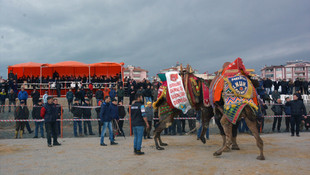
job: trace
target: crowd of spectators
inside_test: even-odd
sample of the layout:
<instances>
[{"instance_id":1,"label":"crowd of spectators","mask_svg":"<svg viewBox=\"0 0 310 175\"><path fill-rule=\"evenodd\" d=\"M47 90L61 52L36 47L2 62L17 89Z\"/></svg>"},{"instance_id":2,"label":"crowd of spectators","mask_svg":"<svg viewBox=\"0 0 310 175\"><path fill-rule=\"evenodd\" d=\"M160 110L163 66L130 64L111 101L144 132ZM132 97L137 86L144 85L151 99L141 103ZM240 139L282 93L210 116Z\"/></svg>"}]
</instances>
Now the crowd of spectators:
<instances>
[{"instance_id":1,"label":"crowd of spectators","mask_svg":"<svg viewBox=\"0 0 310 175\"><path fill-rule=\"evenodd\" d=\"M93 76L92 82L108 83L97 88L98 89L80 87L68 88L68 92L66 94L66 98L68 102L68 109L75 116L81 118L85 115L89 120L92 108L86 108L87 112L76 108L72 111L72 105L77 106L100 106L105 97L108 96L112 99L117 99L117 104L122 105L125 96L129 97L129 105L133 103L136 94L142 94L144 98L143 99L145 104L149 104L157 100L158 89L161 84L155 79L154 81L144 80L140 82L136 82L135 80L125 77L124 82L118 77L111 78L103 77L99 77ZM257 91L260 97L259 102L259 112L261 116L267 115L266 110L271 103L266 104L266 101L273 101L273 106L271 108L274 114L267 114L270 115L290 115L289 107L284 105L281 106L282 102L279 95L289 95L297 92L298 99L301 99L301 94L309 94L309 82L296 79L295 82L283 80L272 81L269 79L260 79ZM1 105L0 112L4 112L5 107L4 107L6 98L9 98L9 104L16 109L16 99L17 99L27 105L27 98L32 97L33 105L37 105L40 100L40 95L35 86L33 86L33 91L29 95L23 86L19 92L17 89L16 81L11 75L9 80L0 79L0 88L1 86L0 99ZM185 123L186 119L176 120L168 129L165 130L164 134L176 135L177 133L181 135L185 133ZM78 81L84 83L90 83L88 77L58 77L56 73L50 80L61 83L62 80L68 81ZM191 110L186 114L182 114L178 117L186 118L189 117L200 118L200 111ZM281 132L281 123L282 117L276 117L272 127L272 131L276 130ZM90 135L94 134L91 126L91 122L84 122L84 134L87 133L86 127ZM79 121L75 123L74 135L78 137L77 128L79 125L79 135L82 135L82 125ZM241 121L239 132L247 132L248 130L245 122ZM285 131L290 131L290 120L287 116L285 119ZM196 122L193 120L188 120L189 129L191 130L196 127ZM263 131L264 123L264 118L259 118L260 127L260 131ZM307 130L310 126L306 124L309 119L305 117L302 120ZM47 102L48 92L43 95L43 104ZM37 81L37 77L33 79L28 77L27 82ZM124 134L122 127L124 123L118 123L121 127L121 134ZM145 131L145 135L148 139L150 131ZM158 119L158 114L154 110L154 117ZM154 119L153 123L155 128L158 121ZM124 110L120 110L122 111L120 115L124 118ZM96 100L95 105L91 99L94 97ZM11 112L11 106L8 106L9 112ZM99 113L97 110L97 118L99 118ZM108 84L112 82L115 84Z\"/></svg>"}]
</instances>

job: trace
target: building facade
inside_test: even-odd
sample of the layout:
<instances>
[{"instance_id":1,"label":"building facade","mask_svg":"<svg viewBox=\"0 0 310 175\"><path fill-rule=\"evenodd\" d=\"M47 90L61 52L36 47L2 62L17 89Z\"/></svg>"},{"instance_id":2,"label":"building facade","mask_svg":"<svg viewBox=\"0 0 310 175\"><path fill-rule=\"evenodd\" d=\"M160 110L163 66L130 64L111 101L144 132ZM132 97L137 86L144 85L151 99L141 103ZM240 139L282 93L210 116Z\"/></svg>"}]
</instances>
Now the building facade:
<instances>
[{"instance_id":1,"label":"building facade","mask_svg":"<svg viewBox=\"0 0 310 175\"><path fill-rule=\"evenodd\" d=\"M124 70L124 77L127 77L133 79L138 82L144 80L144 79L148 79L148 71L139 67L131 66L133 65L128 65Z\"/></svg>"},{"instance_id":2,"label":"building facade","mask_svg":"<svg viewBox=\"0 0 310 175\"><path fill-rule=\"evenodd\" d=\"M274 81L277 80L283 79L290 80L295 80L298 78L304 80L310 81L310 76L309 78L310 72L310 62L306 61L298 60L294 61L288 61L286 65L270 66L266 66L261 69L261 77L264 78L269 78Z\"/></svg>"}]
</instances>

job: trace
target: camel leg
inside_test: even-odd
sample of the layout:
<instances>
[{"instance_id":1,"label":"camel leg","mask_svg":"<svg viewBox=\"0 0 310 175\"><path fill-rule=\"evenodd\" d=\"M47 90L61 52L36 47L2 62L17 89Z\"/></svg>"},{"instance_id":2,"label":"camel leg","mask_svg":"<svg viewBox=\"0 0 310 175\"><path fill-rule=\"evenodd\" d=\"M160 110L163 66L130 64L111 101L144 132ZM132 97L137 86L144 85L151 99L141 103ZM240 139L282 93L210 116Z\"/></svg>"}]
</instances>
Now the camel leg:
<instances>
[{"instance_id":1,"label":"camel leg","mask_svg":"<svg viewBox=\"0 0 310 175\"><path fill-rule=\"evenodd\" d=\"M217 156L221 155L224 150L226 149L230 149L230 147L232 143L231 138L232 140L232 124L227 120L225 116L223 116L221 120L222 121L220 121L225 133L226 137L226 145L225 145L220 149L216 151L216 152L212 155Z\"/></svg>"},{"instance_id":2,"label":"camel leg","mask_svg":"<svg viewBox=\"0 0 310 175\"><path fill-rule=\"evenodd\" d=\"M258 130L256 126L256 121L252 121L247 118L245 118L245 121L248 127L251 131L256 140L257 145L260 151L260 155L256 158L259 160L265 160L265 158L263 154L263 141L259 135Z\"/></svg>"},{"instance_id":3,"label":"camel leg","mask_svg":"<svg viewBox=\"0 0 310 175\"><path fill-rule=\"evenodd\" d=\"M218 128L220 131L220 133L222 137L223 141L222 148L223 148L225 147L225 148L223 152L229 152L230 150L230 148L226 148L225 145L226 145L226 136L223 128L220 121L221 119L220 114L218 113L216 113L214 117L215 117L215 122L218 127Z\"/></svg>"},{"instance_id":4,"label":"camel leg","mask_svg":"<svg viewBox=\"0 0 310 175\"><path fill-rule=\"evenodd\" d=\"M155 127L154 134L155 132L154 137L154 139L157 151L158 150L164 150L164 148L160 146L167 146L168 144L162 142L160 135L163 130L171 125L173 121L173 116L168 116L167 118L159 122L158 126L157 127L156 129Z\"/></svg>"},{"instance_id":5,"label":"camel leg","mask_svg":"<svg viewBox=\"0 0 310 175\"><path fill-rule=\"evenodd\" d=\"M209 126L210 121L213 115L213 111L212 107L205 107L207 108L202 108L201 111L201 120L202 130L200 135L200 139L205 145L206 141L205 135L207 130L207 129Z\"/></svg>"},{"instance_id":6,"label":"camel leg","mask_svg":"<svg viewBox=\"0 0 310 175\"><path fill-rule=\"evenodd\" d=\"M239 146L238 145L236 140L237 136L238 128L240 122L237 122L235 126L234 124L232 127L232 148L230 149L235 150L240 150Z\"/></svg>"}]
</instances>

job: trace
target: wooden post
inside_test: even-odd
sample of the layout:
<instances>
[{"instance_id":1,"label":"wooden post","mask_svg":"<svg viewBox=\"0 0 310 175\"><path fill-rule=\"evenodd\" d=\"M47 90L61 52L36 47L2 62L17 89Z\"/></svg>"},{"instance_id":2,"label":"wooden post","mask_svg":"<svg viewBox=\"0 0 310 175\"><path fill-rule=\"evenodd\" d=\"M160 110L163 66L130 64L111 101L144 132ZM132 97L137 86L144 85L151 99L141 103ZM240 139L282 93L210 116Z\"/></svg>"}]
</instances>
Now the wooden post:
<instances>
[{"instance_id":1,"label":"wooden post","mask_svg":"<svg viewBox=\"0 0 310 175\"><path fill-rule=\"evenodd\" d=\"M129 118L130 132L130 136L132 136L132 131L131 118L131 105L129 105Z\"/></svg>"},{"instance_id":2,"label":"wooden post","mask_svg":"<svg viewBox=\"0 0 310 175\"><path fill-rule=\"evenodd\" d=\"M63 138L63 108L61 105L61 126L60 124L61 130L61 138Z\"/></svg>"}]
</instances>

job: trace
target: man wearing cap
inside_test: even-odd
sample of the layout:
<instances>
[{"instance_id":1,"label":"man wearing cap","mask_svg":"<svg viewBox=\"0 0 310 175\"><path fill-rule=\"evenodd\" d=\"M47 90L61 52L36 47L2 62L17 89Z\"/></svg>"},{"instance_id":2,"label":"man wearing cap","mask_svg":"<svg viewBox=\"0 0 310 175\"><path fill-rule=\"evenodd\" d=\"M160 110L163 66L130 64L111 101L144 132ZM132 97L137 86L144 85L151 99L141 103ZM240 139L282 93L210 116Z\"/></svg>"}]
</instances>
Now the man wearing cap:
<instances>
[{"instance_id":1,"label":"man wearing cap","mask_svg":"<svg viewBox=\"0 0 310 175\"><path fill-rule=\"evenodd\" d=\"M85 99L85 104L84 102L83 107L86 107L84 108L83 109L83 119L91 119L91 114L90 101L89 99ZM84 127L84 135L87 135L87 126L88 128L89 135L94 135L93 130L92 132L92 128L91 121L83 121Z\"/></svg>"},{"instance_id":2,"label":"man wearing cap","mask_svg":"<svg viewBox=\"0 0 310 175\"><path fill-rule=\"evenodd\" d=\"M134 138L134 153L137 155L143 155L144 153L145 152L141 152L142 141L144 128L145 124L148 129L150 127L148 123L147 118L145 115L145 108L143 104L142 103L143 98L142 94L136 94L135 97L135 103L131 105L131 123L133 128Z\"/></svg>"},{"instance_id":3,"label":"man wearing cap","mask_svg":"<svg viewBox=\"0 0 310 175\"><path fill-rule=\"evenodd\" d=\"M81 100L77 98L75 98L74 103L72 107L71 111L73 114L73 119L81 119L83 114L83 109L78 105L80 105L79 101ZM83 136L82 131L82 121L78 120L80 121L74 121L74 137L78 137L77 132L77 124L79 128L79 136Z\"/></svg>"},{"instance_id":4,"label":"man wearing cap","mask_svg":"<svg viewBox=\"0 0 310 175\"><path fill-rule=\"evenodd\" d=\"M15 115L15 119L28 119L29 115L29 111L26 105L25 106L25 101L23 100L20 101L20 107L19 105L16 109ZM17 121L16 123L15 138L18 138L18 133L20 134L20 138L24 137L23 136L23 131L26 124L26 122L21 121Z\"/></svg>"},{"instance_id":5,"label":"man wearing cap","mask_svg":"<svg viewBox=\"0 0 310 175\"><path fill-rule=\"evenodd\" d=\"M110 97L106 95L104 103L101 104L100 117L100 119L103 124L103 126L101 134L100 145L102 146L106 146L108 145L104 143L104 137L106 132L106 128L110 129L109 130L109 137L111 145L117 145L116 141L115 143L114 140L113 135L112 122L111 124L112 119L112 115L110 113Z\"/></svg>"},{"instance_id":6,"label":"man wearing cap","mask_svg":"<svg viewBox=\"0 0 310 175\"><path fill-rule=\"evenodd\" d=\"M42 106L42 101L40 98L38 101L38 104L35 104L33 107L32 114L32 118L36 120L40 120L42 119L40 115ZM35 134L34 138L38 138L38 131L40 127L40 133L42 138L44 138L44 131L43 127L44 121L35 121Z\"/></svg>"},{"instance_id":7,"label":"man wearing cap","mask_svg":"<svg viewBox=\"0 0 310 175\"><path fill-rule=\"evenodd\" d=\"M41 109L41 117L44 118L45 122L45 126L46 130L48 147L56 146L60 146L61 145L57 140L57 127L56 123L57 115L57 111L54 103L53 102L53 98L52 96L48 96L47 99L47 103L43 105L43 106ZM51 138L53 135L53 145L51 144L52 142Z\"/></svg>"}]
</instances>

